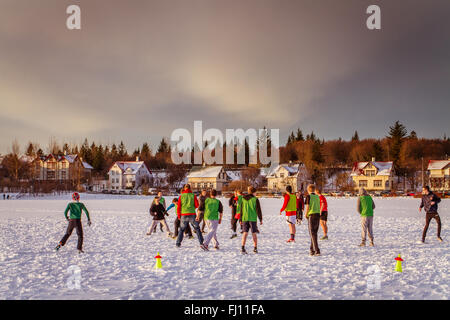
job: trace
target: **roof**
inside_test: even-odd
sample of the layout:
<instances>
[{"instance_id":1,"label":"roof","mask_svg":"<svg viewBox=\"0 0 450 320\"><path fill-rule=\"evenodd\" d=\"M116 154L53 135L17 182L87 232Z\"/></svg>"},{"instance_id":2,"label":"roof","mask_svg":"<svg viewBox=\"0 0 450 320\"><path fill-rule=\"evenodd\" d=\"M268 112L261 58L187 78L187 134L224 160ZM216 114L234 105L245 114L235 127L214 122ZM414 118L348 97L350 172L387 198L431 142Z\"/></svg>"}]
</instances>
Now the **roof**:
<instances>
[{"instance_id":1,"label":"roof","mask_svg":"<svg viewBox=\"0 0 450 320\"><path fill-rule=\"evenodd\" d=\"M82 164L85 169L93 169L93 168L89 163L82 161Z\"/></svg>"},{"instance_id":2,"label":"roof","mask_svg":"<svg viewBox=\"0 0 450 320\"><path fill-rule=\"evenodd\" d=\"M116 165L120 168L122 172L126 172L129 168L130 169L132 174L136 174L141 167L143 166L146 168L147 168L144 162L145 161L116 161L113 166Z\"/></svg>"},{"instance_id":3,"label":"roof","mask_svg":"<svg viewBox=\"0 0 450 320\"><path fill-rule=\"evenodd\" d=\"M351 175L352 176L362 175L363 173L363 169L370 163L375 167L377 168L377 172L376 175L379 176L389 176L391 173L393 167L393 163L392 161L386 162L373 161L373 162L356 162L354 166Z\"/></svg>"},{"instance_id":4,"label":"roof","mask_svg":"<svg viewBox=\"0 0 450 320\"><path fill-rule=\"evenodd\" d=\"M190 178L214 178L218 177L218 176L221 171L223 167L221 166L205 166L207 167L199 166L193 166L187 177Z\"/></svg>"},{"instance_id":5,"label":"roof","mask_svg":"<svg viewBox=\"0 0 450 320\"><path fill-rule=\"evenodd\" d=\"M274 177L274 176L280 169L284 169L288 172L289 176L294 176L299 173L300 165L301 164L294 164L291 163L287 164L280 164L280 165L269 168L269 173L268 171L267 177Z\"/></svg>"},{"instance_id":6,"label":"roof","mask_svg":"<svg viewBox=\"0 0 450 320\"><path fill-rule=\"evenodd\" d=\"M446 166L450 164L450 160L430 160L428 164L428 166L427 170L441 170L445 168Z\"/></svg>"},{"instance_id":7,"label":"roof","mask_svg":"<svg viewBox=\"0 0 450 320\"><path fill-rule=\"evenodd\" d=\"M226 170L226 173L231 180L234 181L240 181L241 179L241 171L239 170Z\"/></svg>"}]
</instances>

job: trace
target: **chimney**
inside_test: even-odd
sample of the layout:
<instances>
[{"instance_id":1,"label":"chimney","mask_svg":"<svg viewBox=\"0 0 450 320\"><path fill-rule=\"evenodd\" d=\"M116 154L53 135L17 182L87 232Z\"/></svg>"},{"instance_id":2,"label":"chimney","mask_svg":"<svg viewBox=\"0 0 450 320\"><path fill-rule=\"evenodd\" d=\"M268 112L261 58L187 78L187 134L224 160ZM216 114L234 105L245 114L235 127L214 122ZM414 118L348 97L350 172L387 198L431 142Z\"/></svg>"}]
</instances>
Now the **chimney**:
<instances>
[{"instance_id":1,"label":"chimney","mask_svg":"<svg viewBox=\"0 0 450 320\"><path fill-rule=\"evenodd\" d=\"M372 162L375 162L375 157L372 157Z\"/></svg>"},{"instance_id":2,"label":"chimney","mask_svg":"<svg viewBox=\"0 0 450 320\"><path fill-rule=\"evenodd\" d=\"M136 156L136 162L139 162L139 156Z\"/></svg>"}]
</instances>

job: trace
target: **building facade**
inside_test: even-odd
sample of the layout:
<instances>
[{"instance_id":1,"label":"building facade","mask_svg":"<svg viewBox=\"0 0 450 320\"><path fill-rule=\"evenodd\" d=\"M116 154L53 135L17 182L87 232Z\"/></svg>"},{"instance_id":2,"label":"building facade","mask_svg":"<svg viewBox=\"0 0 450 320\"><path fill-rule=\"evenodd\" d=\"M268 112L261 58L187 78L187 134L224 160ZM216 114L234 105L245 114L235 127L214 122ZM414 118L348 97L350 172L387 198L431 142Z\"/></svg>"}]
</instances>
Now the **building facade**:
<instances>
[{"instance_id":1,"label":"building facade","mask_svg":"<svg viewBox=\"0 0 450 320\"><path fill-rule=\"evenodd\" d=\"M450 160L430 160L427 167L429 183L431 190L438 191L442 192L450 190Z\"/></svg>"},{"instance_id":2,"label":"building facade","mask_svg":"<svg viewBox=\"0 0 450 320\"><path fill-rule=\"evenodd\" d=\"M77 155L70 155L56 156L52 154L45 156L36 158L32 163L32 174L35 180L44 181L69 181L86 182L90 180L93 167Z\"/></svg>"},{"instance_id":3,"label":"building facade","mask_svg":"<svg viewBox=\"0 0 450 320\"><path fill-rule=\"evenodd\" d=\"M290 185L294 192L307 190L306 189L309 183L307 171L303 164L286 163L288 164L281 164L271 169L271 171L266 175L267 183L267 188L269 192L285 192L286 186Z\"/></svg>"},{"instance_id":4,"label":"building facade","mask_svg":"<svg viewBox=\"0 0 450 320\"><path fill-rule=\"evenodd\" d=\"M373 158L372 161L366 162L358 162L354 164L351 175L354 185L355 190L358 190L363 187L369 191L389 191L393 189L394 181L394 177L393 162L382 162L376 161Z\"/></svg>"},{"instance_id":5,"label":"building facade","mask_svg":"<svg viewBox=\"0 0 450 320\"><path fill-rule=\"evenodd\" d=\"M187 181L191 186L192 191L199 191L203 189L215 189L220 192L224 189L222 188L227 185L231 180L222 166L194 166L190 171L187 176Z\"/></svg>"},{"instance_id":6,"label":"building facade","mask_svg":"<svg viewBox=\"0 0 450 320\"><path fill-rule=\"evenodd\" d=\"M108 185L110 190L114 190L119 191L127 189L129 190L136 189L140 188L143 184L147 183L148 184L151 178L151 174L150 171L145 164L144 161L139 161L139 157L134 161L116 161L108 171L109 181Z\"/></svg>"}]
</instances>

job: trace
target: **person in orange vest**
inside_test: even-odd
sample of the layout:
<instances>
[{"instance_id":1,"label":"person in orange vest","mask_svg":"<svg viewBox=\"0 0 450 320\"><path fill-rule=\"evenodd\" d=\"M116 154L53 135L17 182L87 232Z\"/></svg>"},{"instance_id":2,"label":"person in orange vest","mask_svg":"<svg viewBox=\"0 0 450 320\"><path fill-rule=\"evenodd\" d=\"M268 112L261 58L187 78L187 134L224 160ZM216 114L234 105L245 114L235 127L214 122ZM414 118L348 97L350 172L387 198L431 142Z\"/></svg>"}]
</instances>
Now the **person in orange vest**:
<instances>
[{"instance_id":1,"label":"person in orange vest","mask_svg":"<svg viewBox=\"0 0 450 320\"><path fill-rule=\"evenodd\" d=\"M326 240L328 239L327 232L328 232L327 221L328 210L327 203L325 196L323 196L320 189L317 189L316 192L319 197L320 201L320 224L324 233L324 236L320 239L322 240Z\"/></svg>"},{"instance_id":2,"label":"person in orange vest","mask_svg":"<svg viewBox=\"0 0 450 320\"><path fill-rule=\"evenodd\" d=\"M280 210L280 216L284 210L286 213L287 222L289 226L290 234L290 238L286 242L290 243L291 242L295 242L295 238L296 228L295 226L297 218L297 199L296 195L292 193L292 188L289 184L286 188L286 192L284 196L284 202L282 207Z\"/></svg>"}]
</instances>

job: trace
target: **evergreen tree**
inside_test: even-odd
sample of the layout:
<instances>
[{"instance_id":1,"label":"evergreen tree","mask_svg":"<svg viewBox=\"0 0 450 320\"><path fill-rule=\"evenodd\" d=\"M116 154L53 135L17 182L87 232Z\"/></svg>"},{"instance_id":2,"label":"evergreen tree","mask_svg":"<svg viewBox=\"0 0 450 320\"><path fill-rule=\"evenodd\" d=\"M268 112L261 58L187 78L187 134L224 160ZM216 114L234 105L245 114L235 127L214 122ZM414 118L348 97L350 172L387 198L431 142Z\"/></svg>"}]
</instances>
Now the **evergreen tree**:
<instances>
[{"instance_id":1,"label":"evergreen tree","mask_svg":"<svg viewBox=\"0 0 450 320\"><path fill-rule=\"evenodd\" d=\"M163 139L161 140L157 150L157 153L166 153L170 152L170 148L168 144L165 140L165 138L161 138Z\"/></svg>"},{"instance_id":2,"label":"evergreen tree","mask_svg":"<svg viewBox=\"0 0 450 320\"><path fill-rule=\"evenodd\" d=\"M298 128L297 133L295 139L295 141L304 141L304 137L302 131L299 129Z\"/></svg>"},{"instance_id":3,"label":"evergreen tree","mask_svg":"<svg viewBox=\"0 0 450 320\"><path fill-rule=\"evenodd\" d=\"M28 146L27 146L25 154L28 156L33 157L36 155L35 151L35 147L33 143L31 142L29 142Z\"/></svg>"},{"instance_id":4,"label":"evergreen tree","mask_svg":"<svg viewBox=\"0 0 450 320\"><path fill-rule=\"evenodd\" d=\"M290 132L292 133L288 136L287 145L288 145L294 142L295 141L296 141L295 137L293 132Z\"/></svg>"},{"instance_id":5,"label":"evergreen tree","mask_svg":"<svg viewBox=\"0 0 450 320\"><path fill-rule=\"evenodd\" d=\"M359 141L360 141L358 132L356 130L354 134L355 135L353 135L351 140L354 141L358 142Z\"/></svg>"},{"instance_id":6,"label":"evergreen tree","mask_svg":"<svg viewBox=\"0 0 450 320\"><path fill-rule=\"evenodd\" d=\"M414 130L410 132L409 138L412 139L417 139L417 135L415 131Z\"/></svg>"},{"instance_id":7,"label":"evergreen tree","mask_svg":"<svg viewBox=\"0 0 450 320\"><path fill-rule=\"evenodd\" d=\"M140 159L141 157L142 161L146 161L146 162L151 160L151 155L152 157L151 150L148 143L144 143L142 146L140 153Z\"/></svg>"},{"instance_id":8,"label":"evergreen tree","mask_svg":"<svg viewBox=\"0 0 450 320\"><path fill-rule=\"evenodd\" d=\"M118 156L120 160L126 160L127 157L128 159L128 153L124 144L122 140L119 145L118 152Z\"/></svg>"},{"instance_id":9,"label":"evergreen tree","mask_svg":"<svg viewBox=\"0 0 450 320\"><path fill-rule=\"evenodd\" d=\"M402 143L407 134L407 131L404 125L400 123L401 122L397 120L394 124L394 125L389 128L389 133L388 137L390 141L390 154L393 161L395 165L397 165L400 158L400 154L401 148Z\"/></svg>"},{"instance_id":10,"label":"evergreen tree","mask_svg":"<svg viewBox=\"0 0 450 320\"><path fill-rule=\"evenodd\" d=\"M98 146L100 147L95 148L95 153L93 158L92 165L95 171L100 172L102 172L104 169L105 163L104 150L102 145Z\"/></svg>"}]
</instances>

